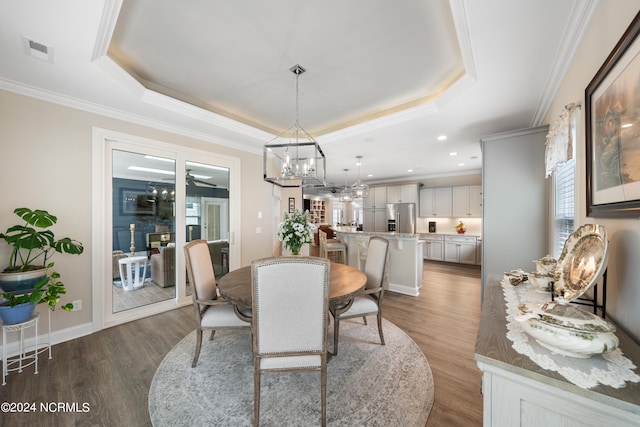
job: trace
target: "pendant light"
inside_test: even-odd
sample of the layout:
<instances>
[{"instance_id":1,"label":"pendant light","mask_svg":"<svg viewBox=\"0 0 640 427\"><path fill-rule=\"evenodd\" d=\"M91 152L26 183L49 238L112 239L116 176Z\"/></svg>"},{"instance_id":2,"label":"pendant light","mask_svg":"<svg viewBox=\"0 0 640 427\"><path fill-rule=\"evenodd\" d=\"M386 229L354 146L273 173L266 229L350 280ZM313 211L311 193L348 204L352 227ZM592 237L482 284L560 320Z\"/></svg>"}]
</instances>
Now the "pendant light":
<instances>
[{"instance_id":1,"label":"pendant light","mask_svg":"<svg viewBox=\"0 0 640 427\"><path fill-rule=\"evenodd\" d=\"M360 169L362 161L363 156L360 155L355 157L358 159L356 164L358 167L358 180L351 186L352 198L363 198L368 197L368 192L369 186L365 183L361 181L360 174Z\"/></svg>"},{"instance_id":2,"label":"pendant light","mask_svg":"<svg viewBox=\"0 0 640 427\"><path fill-rule=\"evenodd\" d=\"M344 188L340 193L340 201L344 202L348 202L353 200L352 191L351 193L351 188L347 186L347 178L346 176L349 169L344 169L345 175L345 184Z\"/></svg>"},{"instance_id":3,"label":"pendant light","mask_svg":"<svg viewBox=\"0 0 640 427\"><path fill-rule=\"evenodd\" d=\"M294 125L284 132L273 139L264 146L263 153L263 174L264 180L282 187L324 187L326 179L326 160L325 156L316 140L307 133L299 124L299 95L298 84L299 76L307 71L297 63L289 69L296 75L296 120Z\"/></svg>"}]
</instances>

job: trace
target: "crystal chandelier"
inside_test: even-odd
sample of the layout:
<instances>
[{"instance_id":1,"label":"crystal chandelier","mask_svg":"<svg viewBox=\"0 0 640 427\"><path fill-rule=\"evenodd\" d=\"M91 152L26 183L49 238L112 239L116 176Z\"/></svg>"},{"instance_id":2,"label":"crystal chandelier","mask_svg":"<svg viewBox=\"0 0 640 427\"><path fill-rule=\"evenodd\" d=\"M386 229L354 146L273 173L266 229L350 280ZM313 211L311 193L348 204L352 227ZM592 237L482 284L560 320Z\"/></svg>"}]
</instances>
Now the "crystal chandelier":
<instances>
[{"instance_id":1,"label":"crystal chandelier","mask_svg":"<svg viewBox=\"0 0 640 427\"><path fill-rule=\"evenodd\" d=\"M355 157L358 159L357 163L358 169L358 179L351 187L352 198L363 198L368 197L368 192L369 186L361 180L360 175L360 169L362 162L362 155Z\"/></svg>"},{"instance_id":2,"label":"crystal chandelier","mask_svg":"<svg viewBox=\"0 0 640 427\"><path fill-rule=\"evenodd\" d=\"M270 141L264 146L263 155L263 174L264 180L282 187L324 187L326 178L326 158L319 145L299 124L298 93L298 85L299 75L307 71L297 63L289 69L296 75L296 120L294 125Z\"/></svg>"}]
</instances>

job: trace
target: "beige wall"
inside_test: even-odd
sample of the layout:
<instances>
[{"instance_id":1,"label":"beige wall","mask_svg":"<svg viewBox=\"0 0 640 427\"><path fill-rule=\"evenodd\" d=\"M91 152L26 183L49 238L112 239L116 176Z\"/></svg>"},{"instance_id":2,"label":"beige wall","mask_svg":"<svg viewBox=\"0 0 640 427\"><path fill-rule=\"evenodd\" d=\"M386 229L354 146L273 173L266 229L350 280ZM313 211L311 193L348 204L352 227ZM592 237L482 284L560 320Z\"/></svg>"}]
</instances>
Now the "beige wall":
<instances>
[{"instance_id":1,"label":"beige wall","mask_svg":"<svg viewBox=\"0 0 640 427\"><path fill-rule=\"evenodd\" d=\"M55 232L59 236L70 236L85 244L85 253L80 256L57 255L54 260L69 292L62 301L83 300L83 310L69 313L58 310L52 314L52 332L86 324L92 322L91 309L92 294L91 271L92 245L92 217L98 213L92 210L91 182L92 126L241 158L241 235L242 265L247 265L251 260L271 255L273 230L272 185L262 180L262 156L248 153L207 142L169 133L7 92L0 91L0 179L2 191L0 206L0 230L4 231L19 220L12 212L17 207L45 209L58 216ZM8 251L5 242L0 242L0 267L7 265ZM256 226L262 227L262 233L256 234ZM258 211L262 212L262 219L257 219ZM40 308L41 316L45 308Z\"/></svg>"},{"instance_id":2,"label":"beige wall","mask_svg":"<svg viewBox=\"0 0 640 427\"><path fill-rule=\"evenodd\" d=\"M640 0L601 0L592 18L581 45L578 49L545 119L545 123L552 123L560 113L563 106L571 102L579 102L582 106L580 130L580 139L577 145L578 185L578 208L579 224L596 223L604 225L607 229L610 242L610 249L608 274L607 313L620 326L640 341L640 264L640 221L636 219L607 219L586 217L585 119L584 108L585 103L584 92L587 86L640 9Z\"/></svg>"}]
</instances>

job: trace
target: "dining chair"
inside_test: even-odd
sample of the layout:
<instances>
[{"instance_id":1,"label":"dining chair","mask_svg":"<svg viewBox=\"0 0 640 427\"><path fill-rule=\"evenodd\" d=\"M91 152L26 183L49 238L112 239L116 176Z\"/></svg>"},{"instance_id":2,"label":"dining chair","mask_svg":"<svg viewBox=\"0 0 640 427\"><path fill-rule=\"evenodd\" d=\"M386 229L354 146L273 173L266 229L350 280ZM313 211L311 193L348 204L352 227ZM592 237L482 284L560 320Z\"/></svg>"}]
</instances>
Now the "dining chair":
<instances>
[{"instance_id":1,"label":"dining chair","mask_svg":"<svg viewBox=\"0 0 640 427\"><path fill-rule=\"evenodd\" d=\"M214 270L206 240L195 240L185 245L184 249L188 278L192 288L192 299L195 311L197 326L197 340L192 365L193 369L197 364L201 348L203 331L211 330L210 341L214 338L215 331L223 329L250 329L251 311L243 311L221 298L218 294Z\"/></svg>"},{"instance_id":2,"label":"dining chair","mask_svg":"<svg viewBox=\"0 0 640 427\"><path fill-rule=\"evenodd\" d=\"M363 317L364 323L367 324L366 317L372 315L377 315L377 321L381 345L385 344L382 326L382 309L381 305L384 292L384 280L388 263L388 251L389 243L387 239L376 236L370 238L367 251L367 256L364 271L367 277L367 281L365 287L362 292L350 301L331 305L329 309L334 319L334 349L333 354L335 357L338 353L339 326L341 320L359 317Z\"/></svg>"},{"instance_id":3,"label":"dining chair","mask_svg":"<svg viewBox=\"0 0 640 427\"><path fill-rule=\"evenodd\" d=\"M254 363L254 425L259 426L261 374L266 373L275 373L305 370L320 371L322 426L326 425L327 332L330 261L315 257L284 257L268 258L252 262L252 297L253 319L252 327Z\"/></svg>"},{"instance_id":4,"label":"dining chair","mask_svg":"<svg viewBox=\"0 0 640 427\"><path fill-rule=\"evenodd\" d=\"M319 254L321 258L329 258L329 253L337 252L340 256L340 262L346 265L347 256L346 254L347 248L346 244L338 241L334 242L329 242L327 238L327 233L320 229L319 228L318 232L320 247Z\"/></svg>"}]
</instances>

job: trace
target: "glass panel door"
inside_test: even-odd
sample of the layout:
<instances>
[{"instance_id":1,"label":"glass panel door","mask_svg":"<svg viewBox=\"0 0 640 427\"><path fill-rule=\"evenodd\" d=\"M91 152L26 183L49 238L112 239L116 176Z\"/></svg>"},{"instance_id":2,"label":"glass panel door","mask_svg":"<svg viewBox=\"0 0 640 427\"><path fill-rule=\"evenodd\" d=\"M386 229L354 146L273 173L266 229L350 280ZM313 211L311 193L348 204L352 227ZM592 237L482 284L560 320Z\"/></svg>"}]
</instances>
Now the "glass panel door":
<instances>
[{"instance_id":1,"label":"glass panel door","mask_svg":"<svg viewBox=\"0 0 640 427\"><path fill-rule=\"evenodd\" d=\"M109 284L112 289L112 312L117 313L176 298L176 225L175 204L176 190L175 185L176 163L174 159L147 155L120 150L112 150L112 157L112 272L111 276L113 280Z\"/></svg>"},{"instance_id":2,"label":"glass panel door","mask_svg":"<svg viewBox=\"0 0 640 427\"><path fill-rule=\"evenodd\" d=\"M185 181L186 193L186 231L187 241L203 239L208 242L210 255L216 278L220 277L229 271L229 246L230 242L229 205L229 179L230 173L229 168L200 162L186 161L185 165L186 177ZM187 295L191 292L187 284Z\"/></svg>"}]
</instances>

